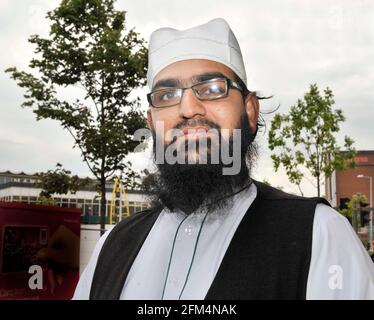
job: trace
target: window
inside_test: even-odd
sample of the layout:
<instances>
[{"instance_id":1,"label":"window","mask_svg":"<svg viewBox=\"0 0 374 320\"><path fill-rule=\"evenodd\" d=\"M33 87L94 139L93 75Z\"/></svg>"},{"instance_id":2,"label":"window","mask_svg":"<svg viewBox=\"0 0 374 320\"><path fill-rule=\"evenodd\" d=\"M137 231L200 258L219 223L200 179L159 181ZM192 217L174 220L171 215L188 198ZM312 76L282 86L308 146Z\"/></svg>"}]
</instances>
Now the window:
<instances>
[{"instance_id":1,"label":"window","mask_svg":"<svg viewBox=\"0 0 374 320\"><path fill-rule=\"evenodd\" d=\"M96 216L100 215L99 209L99 205L95 204L91 207L93 207L93 211L92 209L93 213L92 214Z\"/></svg>"},{"instance_id":2,"label":"window","mask_svg":"<svg viewBox=\"0 0 374 320\"><path fill-rule=\"evenodd\" d=\"M92 210L91 206L87 205L85 205L84 208L84 215L92 215Z\"/></svg>"},{"instance_id":3,"label":"window","mask_svg":"<svg viewBox=\"0 0 374 320\"><path fill-rule=\"evenodd\" d=\"M68 199L64 198L61 198L60 202L60 206L66 208L68 207Z\"/></svg>"},{"instance_id":4,"label":"window","mask_svg":"<svg viewBox=\"0 0 374 320\"><path fill-rule=\"evenodd\" d=\"M133 206L129 206L129 210L130 214L131 215L135 213L135 207Z\"/></svg>"},{"instance_id":5,"label":"window","mask_svg":"<svg viewBox=\"0 0 374 320\"><path fill-rule=\"evenodd\" d=\"M21 202L24 203L29 203L28 197L26 196L22 196L21 198Z\"/></svg>"}]
</instances>

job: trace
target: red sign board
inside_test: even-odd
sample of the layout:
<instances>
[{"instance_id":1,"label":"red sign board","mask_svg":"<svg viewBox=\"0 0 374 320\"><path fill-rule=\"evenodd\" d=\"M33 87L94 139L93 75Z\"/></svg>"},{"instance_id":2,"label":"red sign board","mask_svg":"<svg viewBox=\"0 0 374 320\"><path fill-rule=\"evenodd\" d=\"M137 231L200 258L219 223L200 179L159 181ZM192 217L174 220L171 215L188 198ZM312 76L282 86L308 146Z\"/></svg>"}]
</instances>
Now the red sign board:
<instances>
[{"instance_id":1,"label":"red sign board","mask_svg":"<svg viewBox=\"0 0 374 320\"><path fill-rule=\"evenodd\" d=\"M0 299L70 299L73 295L79 276L80 214L80 209L63 208L52 206L31 205L20 203L0 202Z\"/></svg>"}]
</instances>

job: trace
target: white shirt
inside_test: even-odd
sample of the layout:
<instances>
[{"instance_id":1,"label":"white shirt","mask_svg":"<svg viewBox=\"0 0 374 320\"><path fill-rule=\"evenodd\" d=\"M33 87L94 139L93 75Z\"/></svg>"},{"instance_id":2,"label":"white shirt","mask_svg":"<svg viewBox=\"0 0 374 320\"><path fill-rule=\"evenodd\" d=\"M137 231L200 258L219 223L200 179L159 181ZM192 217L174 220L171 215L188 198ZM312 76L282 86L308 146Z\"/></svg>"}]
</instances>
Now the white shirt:
<instances>
[{"instance_id":1,"label":"white shirt","mask_svg":"<svg viewBox=\"0 0 374 320\"><path fill-rule=\"evenodd\" d=\"M203 300L216 274L227 249L240 222L258 193L256 187L253 183L250 187L234 196L233 206L225 212L217 212L206 216L199 212L189 215L179 212L162 211L150 231L131 267L125 282L120 298L131 300L190 299ZM313 225L312 253L307 286L306 299L374 299L374 264L346 218L330 207L323 204L317 204ZM90 260L78 283L73 299L88 299L92 280L99 253L109 231L100 238Z\"/></svg>"}]
</instances>

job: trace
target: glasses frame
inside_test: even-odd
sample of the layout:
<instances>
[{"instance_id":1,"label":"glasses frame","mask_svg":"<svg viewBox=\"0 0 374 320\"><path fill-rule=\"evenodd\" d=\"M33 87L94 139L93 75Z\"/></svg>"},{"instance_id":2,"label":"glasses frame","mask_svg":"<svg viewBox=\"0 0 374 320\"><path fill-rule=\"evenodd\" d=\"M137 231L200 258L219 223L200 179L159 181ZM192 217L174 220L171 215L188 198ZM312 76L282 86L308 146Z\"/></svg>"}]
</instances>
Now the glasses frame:
<instances>
[{"instance_id":1,"label":"glasses frame","mask_svg":"<svg viewBox=\"0 0 374 320\"><path fill-rule=\"evenodd\" d=\"M197 98L201 101L210 101L220 99L228 96L229 95L229 91L231 88L236 89L242 92L244 91L244 88L243 88L239 85L237 81L227 78L214 78L212 79L206 80L192 85L188 87L176 88L178 87L169 87L158 89L147 94L147 99L149 103L150 106L157 109L171 107L179 104L180 103L183 96L184 91L191 88ZM225 80L226 82L226 87L225 93L222 94L214 98L210 99L205 99L200 97L198 91L195 87L200 85L203 84L217 81L218 80ZM180 98L179 102L171 105L163 106L157 106L153 105L152 100L152 95L158 92L165 91L165 90L169 90L171 89L178 90L180 93Z\"/></svg>"}]
</instances>

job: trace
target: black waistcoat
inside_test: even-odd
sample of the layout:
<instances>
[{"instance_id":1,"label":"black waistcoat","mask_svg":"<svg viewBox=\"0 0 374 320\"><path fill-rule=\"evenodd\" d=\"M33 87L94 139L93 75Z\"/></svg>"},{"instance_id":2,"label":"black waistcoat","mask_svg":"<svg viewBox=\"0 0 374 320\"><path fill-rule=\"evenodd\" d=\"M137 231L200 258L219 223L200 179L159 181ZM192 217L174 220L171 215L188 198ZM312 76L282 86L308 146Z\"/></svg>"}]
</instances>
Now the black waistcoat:
<instances>
[{"instance_id":1,"label":"black waistcoat","mask_svg":"<svg viewBox=\"0 0 374 320\"><path fill-rule=\"evenodd\" d=\"M258 182L254 181L257 188L257 196L244 216L235 233L224 256L216 275L206 295L205 300L228 299L305 299L311 254L314 212L317 203L330 204L322 198L307 198L291 195ZM128 273L143 243L162 209L162 208L146 210L123 220L113 229L104 244L100 253L94 274L90 294L90 299L119 299ZM148 271L152 272L151 264Z\"/></svg>"}]
</instances>

